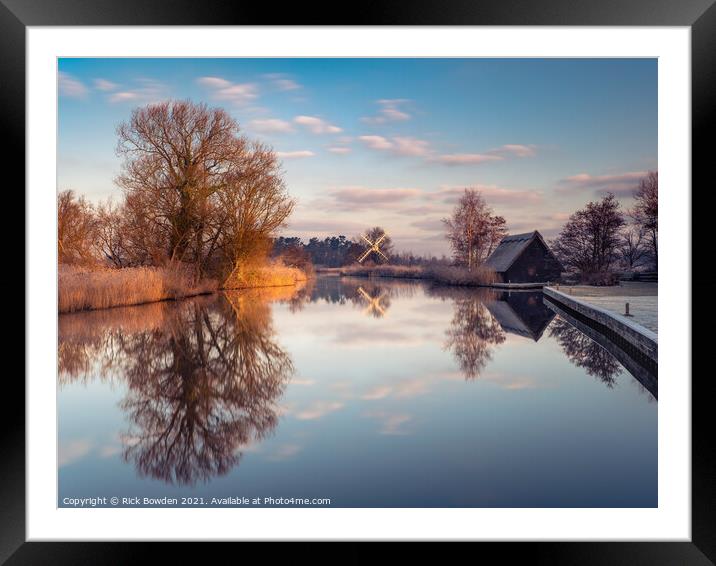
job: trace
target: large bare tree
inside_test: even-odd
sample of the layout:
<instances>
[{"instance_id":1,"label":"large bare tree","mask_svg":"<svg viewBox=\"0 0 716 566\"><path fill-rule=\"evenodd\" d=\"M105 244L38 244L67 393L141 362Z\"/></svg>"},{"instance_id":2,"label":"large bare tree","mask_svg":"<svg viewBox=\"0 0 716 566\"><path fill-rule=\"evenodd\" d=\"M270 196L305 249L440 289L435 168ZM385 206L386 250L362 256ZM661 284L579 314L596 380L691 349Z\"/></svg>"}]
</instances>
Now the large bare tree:
<instances>
[{"instance_id":1,"label":"large bare tree","mask_svg":"<svg viewBox=\"0 0 716 566\"><path fill-rule=\"evenodd\" d=\"M118 127L118 153L125 158L117 183L125 191L126 225L130 237L127 244L139 262L157 264L179 262L190 263L196 267L197 276L201 276L209 266L233 269L250 254L255 242L280 226L292 209L293 203L288 199L275 153L265 146L250 142L241 135L238 123L224 110L186 101L170 101L135 109L129 120Z\"/></svg>"},{"instance_id":2,"label":"large bare tree","mask_svg":"<svg viewBox=\"0 0 716 566\"><path fill-rule=\"evenodd\" d=\"M460 265L464 265L471 269L483 263L507 233L506 222L502 216L495 215L479 191L467 187L454 209L451 217L443 219L455 261Z\"/></svg>"}]
</instances>

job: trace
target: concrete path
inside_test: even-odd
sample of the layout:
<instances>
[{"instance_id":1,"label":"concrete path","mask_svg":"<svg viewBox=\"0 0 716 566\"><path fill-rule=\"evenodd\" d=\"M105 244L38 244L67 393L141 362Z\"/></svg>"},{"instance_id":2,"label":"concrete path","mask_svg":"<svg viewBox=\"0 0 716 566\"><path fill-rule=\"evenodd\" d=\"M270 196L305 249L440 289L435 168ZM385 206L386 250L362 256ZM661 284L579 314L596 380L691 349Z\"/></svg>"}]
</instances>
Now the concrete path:
<instances>
[{"instance_id":1,"label":"concrete path","mask_svg":"<svg viewBox=\"0 0 716 566\"><path fill-rule=\"evenodd\" d=\"M567 294L579 299L621 315L625 314L625 304L629 302L631 319L658 334L658 283L632 282L621 282L620 286L606 287L586 286L582 285L553 287Z\"/></svg>"}]
</instances>

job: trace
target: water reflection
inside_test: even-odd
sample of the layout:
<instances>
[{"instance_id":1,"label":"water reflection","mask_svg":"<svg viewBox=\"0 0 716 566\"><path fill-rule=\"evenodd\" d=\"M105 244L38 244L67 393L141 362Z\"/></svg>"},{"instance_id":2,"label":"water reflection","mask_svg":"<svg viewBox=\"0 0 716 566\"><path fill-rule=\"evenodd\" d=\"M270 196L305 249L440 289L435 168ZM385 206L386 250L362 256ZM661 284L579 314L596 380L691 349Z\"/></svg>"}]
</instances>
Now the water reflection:
<instances>
[{"instance_id":1,"label":"water reflection","mask_svg":"<svg viewBox=\"0 0 716 566\"><path fill-rule=\"evenodd\" d=\"M356 364L347 363L363 335L404 356L380 357L360 375L372 379L386 364L388 373L377 378L370 392L350 399L348 392L338 401L330 397L340 385L333 374L326 389L301 410L293 415L301 423L316 420L305 416L354 403L376 403L362 413L382 422L381 434L397 436L406 422L422 422L410 412L416 408L396 405L413 395L403 394L390 397L384 393L405 377L402 372L426 371L428 377L457 374L457 382L490 379L489 365L516 370L498 351L517 344L532 356L539 342L556 342L571 362L612 389L623 367L634 371L583 331L545 306L540 293L434 286L424 283L356 278L322 277L301 288L279 288L235 292L184 301L60 316L58 353L61 388L94 380L121 386L119 404L124 420L120 436L122 458L144 477L179 486L190 486L226 474L238 466L247 448L275 434L279 421L278 405L295 370L290 354L280 343L273 326L273 301L285 302L282 331L306 332L328 347L339 350L335 357L320 356L302 382L316 384L315 373L350 374ZM552 364L560 363L559 348L546 348ZM473 395L481 389L472 382L459 395ZM401 323L409 339L398 342L396 329ZM430 392L438 396L449 390L444 383ZM338 306L341 310L314 309L310 306ZM294 339L292 353L306 341ZM303 363L316 358L303 350ZM410 364L419 358L427 369ZM533 379L533 374L508 376ZM397 406L379 406L390 401ZM655 397L655 389L645 385Z\"/></svg>"},{"instance_id":2,"label":"water reflection","mask_svg":"<svg viewBox=\"0 0 716 566\"><path fill-rule=\"evenodd\" d=\"M486 303L488 309L506 332L530 338L537 342L556 315L543 302L541 292L527 291L511 291L501 293L493 300Z\"/></svg>"},{"instance_id":3,"label":"water reflection","mask_svg":"<svg viewBox=\"0 0 716 566\"><path fill-rule=\"evenodd\" d=\"M377 278L339 277L328 276L316 279L310 291L310 302L325 302L331 304L350 304L360 308L365 315L375 318L383 318L390 308L392 300L400 298L407 299L414 297L420 286L414 282Z\"/></svg>"},{"instance_id":4,"label":"water reflection","mask_svg":"<svg viewBox=\"0 0 716 566\"><path fill-rule=\"evenodd\" d=\"M505 341L505 331L498 321L488 309L487 305L497 300L499 294L491 290L485 289L472 289L441 287L432 288L430 293L443 299L452 299L454 312L450 326L446 331L445 349L452 351L460 369L467 380L476 379L492 358L493 347Z\"/></svg>"},{"instance_id":5,"label":"water reflection","mask_svg":"<svg viewBox=\"0 0 716 566\"><path fill-rule=\"evenodd\" d=\"M373 291L376 294L372 295L365 290L360 285L357 289L360 296L366 303L366 307L363 312L365 314L377 318L382 318L385 314L390 305L390 300L386 295L385 291L379 288Z\"/></svg>"},{"instance_id":6,"label":"water reflection","mask_svg":"<svg viewBox=\"0 0 716 566\"><path fill-rule=\"evenodd\" d=\"M579 330L561 318L556 318L550 328L550 336L555 338L570 361L577 366L585 369L588 374L598 379L610 388L614 387L617 378L622 372L621 366L615 357L604 348Z\"/></svg>"},{"instance_id":7,"label":"water reflection","mask_svg":"<svg viewBox=\"0 0 716 566\"><path fill-rule=\"evenodd\" d=\"M88 342L80 335L73 339L61 340L60 372L65 382L86 375L89 352L102 353L100 364L103 374L121 373L127 383L127 394L120 404L131 426L122 436L124 460L133 462L140 474L172 483L189 485L226 473L240 461L242 448L267 437L278 423L277 402L294 370L289 354L276 342L271 320L270 306L266 298L250 292L226 293L219 301L205 300L187 301L169 308L147 311L148 319L145 328L133 329L111 326ZM151 316L161 313L161 324L157 325Z\"/></svg>"}]
</instances>

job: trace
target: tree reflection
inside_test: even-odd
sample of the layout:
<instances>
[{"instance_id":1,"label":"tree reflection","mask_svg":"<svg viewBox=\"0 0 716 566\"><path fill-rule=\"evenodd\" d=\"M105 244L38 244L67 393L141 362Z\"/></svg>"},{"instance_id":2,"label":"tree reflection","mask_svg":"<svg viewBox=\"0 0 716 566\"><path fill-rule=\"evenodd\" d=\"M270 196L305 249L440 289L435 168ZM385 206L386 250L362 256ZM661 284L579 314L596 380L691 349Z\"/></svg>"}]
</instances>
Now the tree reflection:
<instances>
[{"instance_id":1,"label":"tree reflection","mask_svg":"<svg viewBox=\"0 0 716 566\"><path fill-rule=\"evenodd\" d=\"M485 303L496 299L495 295L488 291L455 289L455 290L438 288L431 290L431 294L454 299L454 314L450 326L446 332L447 339L444 348L451 350L460 368L466 379L470 380L478 378L480 374L492 357L493 346L504 342L506 337L503 329L499 322L492 316Z\"/></svg>"},{"instance_id":2,"label":"tree reflection","mask_svg":"<svg viewBox=\"0 0 716 566\"><path fill-rule=\"evenodd\" d=\"M86 368L85 355L68 355L92 348L92 360L102 368L102 375L112 372L126 380L127 393L120 405L131 425L122 437L124 461L133 462L140 474L172 483L190 485L226 473L240 461L242 449L272 433L279 420L277 403L293 371L293 364L287 352L276 342L271 319L270 299L290 300L289 296L273 297L264 292L234 291L216 299L183 301L162 310L161 324L147 323L143 329L126 331L118 326L109 326L96 333L92 341L66 335L60 344L60 369L65 381L80 378Z\"/></svg>"},{"instance_id":3,"label":"tree reflection","mask_svg":"<svg viewBox=\"0 0 716 566\"><path fill-rule=\"evenodd\" d=\"M622 373L622 367L615 357L605 349L579 330L558 316L553 321L549 331L551 337L555 338L570 361L577 366L585 369L588 374L597 378L611 389L616 382L616 377Z\"/></svg>"},{"instance_id":4,"label":"tree reflection","mask_svg":"<svg viewBox=\"0 0 716 566\"><path fill-rule=\"evenodd\" d=\"M273 430L278 422L275 401L282 393L293 368L289 355L274 341L268 304L250 299L247 293L229 293L216 311L194 303L179 310L162 330L140 334L125 345L126 364L125 373L130 390L122 405L132 424L126 439L125 459L134 461L140 473L172 483L190 484L224 474L239 462L241 447L263 438Z\"/></svg>"}]
</instances>

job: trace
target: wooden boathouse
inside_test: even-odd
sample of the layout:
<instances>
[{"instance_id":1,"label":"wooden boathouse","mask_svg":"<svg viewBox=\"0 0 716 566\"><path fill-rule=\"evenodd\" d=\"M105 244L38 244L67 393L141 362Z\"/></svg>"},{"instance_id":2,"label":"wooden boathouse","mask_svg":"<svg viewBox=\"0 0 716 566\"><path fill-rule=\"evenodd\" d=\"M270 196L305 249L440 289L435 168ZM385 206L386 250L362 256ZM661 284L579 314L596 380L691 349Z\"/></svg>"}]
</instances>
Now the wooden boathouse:
<instances>
[{"instance_id":1,"label":"wooden boathouse","mask_svg":"<svg viewBox=\"0 0 716 566\"><path fill-rule=\"evenodd\" d=\"M484 264L496 272L499 283L509 284L544 283L558 280L564 268L549 247L542 236L537 230L529 233L510 235L503 238Z\"/></svg>"}]
</instances>

